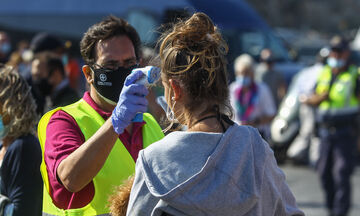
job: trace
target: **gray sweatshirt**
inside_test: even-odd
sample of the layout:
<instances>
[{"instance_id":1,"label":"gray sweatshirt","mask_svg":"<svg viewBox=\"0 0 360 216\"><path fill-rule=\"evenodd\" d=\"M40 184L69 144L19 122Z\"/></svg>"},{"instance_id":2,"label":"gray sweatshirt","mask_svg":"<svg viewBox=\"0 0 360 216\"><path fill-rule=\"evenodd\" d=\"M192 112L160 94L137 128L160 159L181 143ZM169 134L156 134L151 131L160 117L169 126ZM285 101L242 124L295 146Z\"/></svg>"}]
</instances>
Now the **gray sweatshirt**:
<instances>
[{"instance_id":1,"label":"gray sweatshirt","mask_svg":"<svg viewBox=\"0 0 360 216\"><path fill-rule=\"evenodd\" d=\"M269 146L260 136L255 128L234 124L224 133L184 132L174 132L140 152L136 165L136 174L130 197L127 214L133 216L161 216L164 212L172 215L181 216L224 215L228 216L255 215L273 216L292 215L305 215L297 207L294 197L285 181L285 176L277 165L272 151Z\"/></svg>"}]
</instances>

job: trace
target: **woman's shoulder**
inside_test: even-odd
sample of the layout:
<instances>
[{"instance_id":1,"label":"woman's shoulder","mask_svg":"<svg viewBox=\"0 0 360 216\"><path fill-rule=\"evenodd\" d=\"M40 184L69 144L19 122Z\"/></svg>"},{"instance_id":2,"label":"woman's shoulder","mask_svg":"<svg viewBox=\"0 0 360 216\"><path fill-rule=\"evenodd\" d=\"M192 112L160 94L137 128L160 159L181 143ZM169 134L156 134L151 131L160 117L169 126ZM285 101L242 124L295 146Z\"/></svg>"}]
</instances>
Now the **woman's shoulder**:
<instances>
[{"instance_id":1,"label":"woman's shoulder","mask_svg":"<svg viewBox=\"0 0 360 216\"><path fill-rule=\"evenodd\" d=\"M177 145L178 147L178 143L182 142L184 138L185 133L183 132L172 132L167 135L162 139L152 144L145 149L143 150L144 154L144 155L155 154L164 154L164 152L171 151L171 149L176 148Z\"/></svg>"},{"instance_id":2,"label":"woman's shoulder","mask_svg":"<svg viewBox=\"0 0 360 216\"><path fill-rule=\"evenodd\" d=\"M31 134L27 134L19 137L9 146L8 151L9 152L15 152L19 154L23 152L24 153L31 153L40 152L41 154L41 150L40 145L38 140L35 136Z\"/></svg>"},{"instance_id":3,"label":"woman's shoulder","mask_svg":"<svg viewBox=\"0 0 360 216\"><path fill-rule=\"evenodd\" d=\"M209 145L219 143L220 139L229 140L225 142L230 142L235 144L240 143L245 143L251 145L260 145L266 147L265 142L262 138L260 134L257 129L250 126L239 125L236 123L231 127L224 133L214 133L192 132L182 132L184 131L173 132L169 134L162 139L152 144L144 150L145 154L150 154L161 153L169 151L172 153L184 148L189 147L195 148L204 145ZM242 145L238 145L239 147L244 146Z\"/></svg>"},{"instance_id":4,"label":"woman's shoulder","mask_svg":"<svg viewBox=\"0 0 360 216\"><path fill-rule=\"evenodd\" d=\"M239 137L247 138L252 139L257 139L261 138L261 137L257 129L251 126L245 125L239 125L237 122L230 127L229 128L225 134L225 135Z\"/></svg>"},{"instance_id":5,"label":"woman's shoulder","mask_svg":"<svg viewBox=\"0 0 360 216\"><path fill-rule=\"evenodd\" d=\"M220 133L195 132L178 131L167 134L163 139L162 139L154 143L147 148L146 147L146 151L152 151L157 150L164 151L165 149L169 149L176 148L179 144L186 145L184 146L191 144L207 142L217 138L220 138L222 134Z\"/></svg>"},{"instance_id":6,"label":"woman's shoulder","mask_svg":"<svg viewBox=\"0 0 360 216\"><path fill-rule=\"evenodd\" d=\"M271 151L271 150L268 143L262 138L257 128L250 126L234 124L230 129L232 129L227 133L224 134L228 137L230 144L230 148L234 149L238 149L240 150L245 148L246 152L251 152L252 157L253 156L257 156L262 157L267 154L272 152Z\"/></svg>"},{"instance_id":7,"label":"woman's shoulder","mask_svg":"<svg viewBox=\"0 0 360 216\"><path fill-rule=\"evenodd\" d=\"M232 92L236 90L239 86L239 85L236 81L232 81L234 82L230 83L229 87L229 91Z\"/></svg>"},{"instance_id":8,"label":"woman's shoulder","mask_svg":"<svg viewBox=\"0 0 360 216\"><path fill-rule=\"evenodd\" d=\"M35 145L39 144L39 142L37 138L32 134L25 134L27 135L23 135L19 137L14 141L12 145L14 144L15 145L25 145L23 144Z\"/></svg>"},{"instance_id":9,"label":"woman's shoulder","mask_svg":"<svg viewBox=\"0 0 360 216\"><path fill-rule=\"evenodd\" d=\"M192 155L193 152L205 150L206 151L210 148L215 146L222 136L222 134L218 133L187 132L181 131L173 132L167 135L162 139L152 144L142 151L141 157L148 163L162 163L162 161L177 159L183 155L189 153L188 155ZM156 157L153 156L156 155Z\"/></svg>"}]
</instances>

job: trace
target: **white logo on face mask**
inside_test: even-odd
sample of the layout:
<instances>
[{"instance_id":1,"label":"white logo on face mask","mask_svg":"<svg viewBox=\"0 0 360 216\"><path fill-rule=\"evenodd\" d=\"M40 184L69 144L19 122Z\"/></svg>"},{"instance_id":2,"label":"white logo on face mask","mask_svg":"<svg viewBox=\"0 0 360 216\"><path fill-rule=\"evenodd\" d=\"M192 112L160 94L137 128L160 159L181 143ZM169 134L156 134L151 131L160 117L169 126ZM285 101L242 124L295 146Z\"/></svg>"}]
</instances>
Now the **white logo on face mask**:
<instances>
[{"instance_id":1,"label":"white logo on face mask","mask_svg":"<svg viewBox=\"0 0 360 216\"><path fill-rule=\"evenodd\" d=\"M102 82L105 82L107 80L107 76L104 74L100 74L99 77Z\"/></svg>"},{"instance_id":2,"label":"white logo on face mask","mask_svg":"<svg viewBox=\"0 0 360 216\"><path fill-rule=\"evenodd\" d=\"M100 86L112 86L112 83L110 82L105 82L107 81L107 77L106 74L101 74L100 73L99 78L101 80L96 83Z\"/></svg>"}]
</instances>

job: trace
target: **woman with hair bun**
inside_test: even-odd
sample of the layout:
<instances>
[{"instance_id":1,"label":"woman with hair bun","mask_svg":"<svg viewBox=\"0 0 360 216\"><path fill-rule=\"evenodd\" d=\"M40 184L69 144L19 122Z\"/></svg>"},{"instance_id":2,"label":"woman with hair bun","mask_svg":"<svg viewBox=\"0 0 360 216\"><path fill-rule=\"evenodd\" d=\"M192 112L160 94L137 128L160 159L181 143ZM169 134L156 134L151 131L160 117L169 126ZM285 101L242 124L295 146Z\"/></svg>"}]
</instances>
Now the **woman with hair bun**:
<instances>
[{"instance_id":1,"label":"woman with hair bun","mask_svg":"<svg viewBox=\"0 0 360 216\"><path fill-rule=\"evenodd\" d=\"M227 52L227 46L219 32L209 17L203 13L196 13L188 19L175 24L173 28L162 36L160 43L161 77L165 92L165 97L169 106L168 116L172 122L177 121L183 125L187 126L187 131L178 131L170 133L164 138L140 152L136 165L136 172L128 206L127 215L191 215L195 216L206 215L278 215L304 215L296 206L295 200L285 181L285 177L282 171L278 168L272 151L269 146L261 137L256 129L248 126L241 126L231 121L232 113L228 98L227 75L225 56Z\"/></svg>"},{"instance_id":2,"label":"woman with hair bun","mask_svg":"<svg viewBox=\"0 0 360 216\"><path fill-rule=\"evenodd\" d=\"M37 216L42 214L42 181L40 172L41 156L40 144L34 135L38 118L36 111L36 105L31 93L31 90L27 83L12 67L0 65L0 177L1 201L7 203L3 215L24 216Z\"/></svg>"}]
</instances>

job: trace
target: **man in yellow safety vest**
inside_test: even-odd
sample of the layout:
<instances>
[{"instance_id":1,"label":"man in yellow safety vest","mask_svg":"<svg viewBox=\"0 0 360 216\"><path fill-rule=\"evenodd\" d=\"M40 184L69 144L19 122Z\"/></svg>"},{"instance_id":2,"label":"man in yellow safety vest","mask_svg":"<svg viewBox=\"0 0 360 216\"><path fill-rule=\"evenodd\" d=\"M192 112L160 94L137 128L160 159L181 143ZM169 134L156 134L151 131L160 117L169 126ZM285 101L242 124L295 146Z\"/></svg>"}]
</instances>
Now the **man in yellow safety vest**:
<instances>
[{"instance_id":1,"label":"man in yellow safety vest","mask_svg":"<svg viewBox=\"0 0 360 216\"><path fill-rule=\"evenodd\" d=\"M81 68L90 87L90 91L85 93L82 99L75 103L64 107L60 107L45 114L39 122L38 132L43 154L41 169L44 182L43 215L108 215L107 200L115 186L120 184L134 172L136 159L140 150L162 138L163 134L160 127L154 118L146 112L147 101L144 97L148 92L145 86L133 83L140 78L141 73L131 73L132 69L136 68L139 60L140 44L140 39L135 29L124 20L116 17L111 16L90 27L81 40L80 48L85 65ZM140 112L144 113L142 122L133 122L135 115Z\"/></svg>"}]
</instances>

